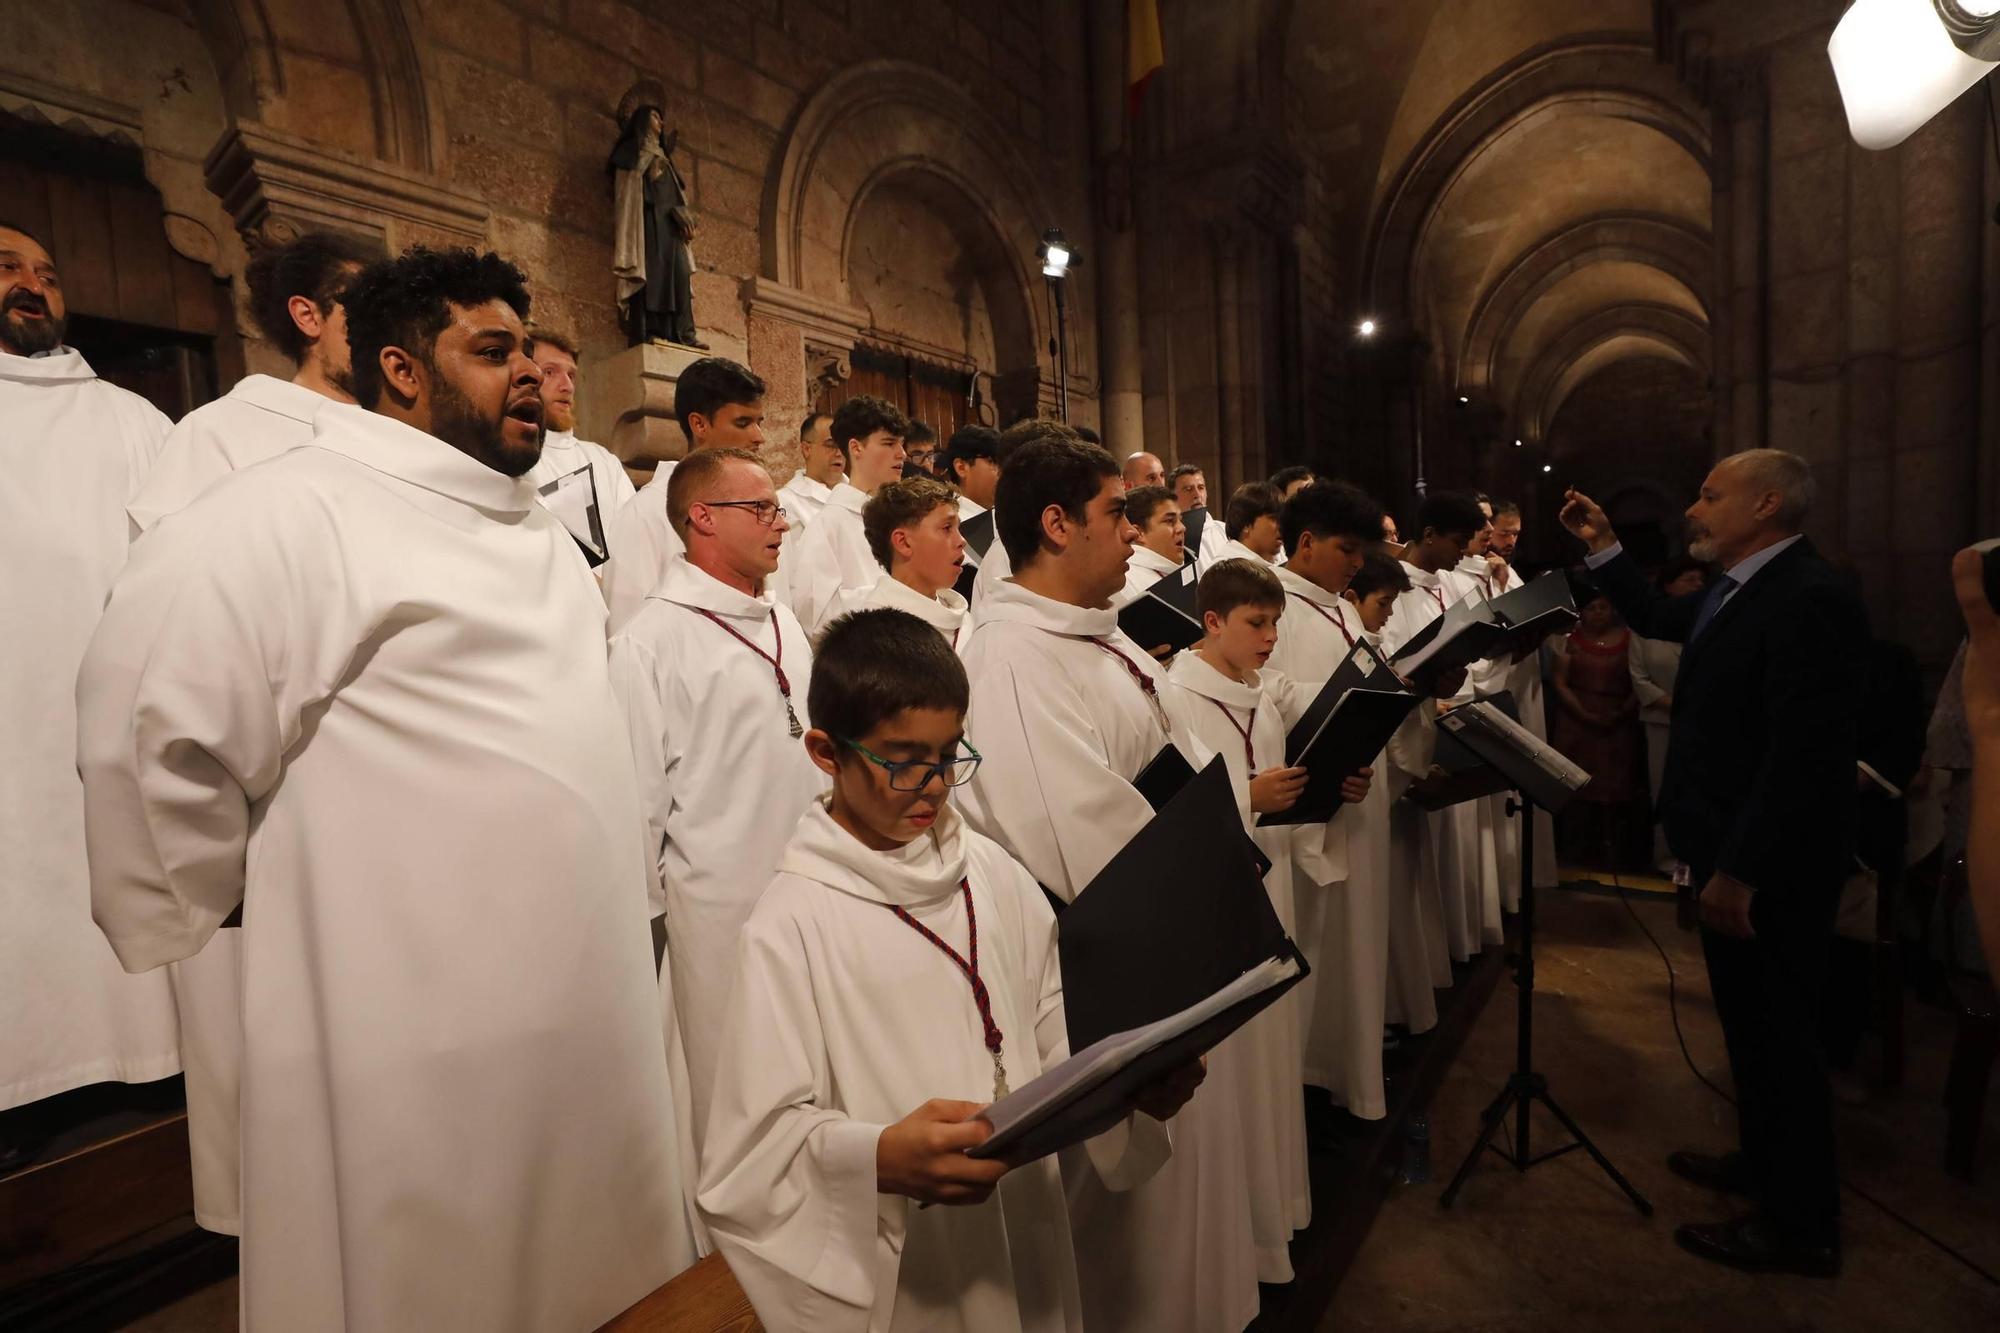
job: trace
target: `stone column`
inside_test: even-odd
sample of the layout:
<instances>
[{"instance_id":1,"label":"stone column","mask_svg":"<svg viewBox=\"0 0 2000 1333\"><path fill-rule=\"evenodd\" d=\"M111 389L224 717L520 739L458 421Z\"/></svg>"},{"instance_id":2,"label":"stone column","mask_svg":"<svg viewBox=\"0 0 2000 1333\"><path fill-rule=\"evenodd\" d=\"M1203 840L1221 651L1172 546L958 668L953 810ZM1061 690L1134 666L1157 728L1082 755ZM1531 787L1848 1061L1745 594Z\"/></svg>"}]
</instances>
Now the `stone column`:
<instances>
[{"instance_id":1,"label":"stone column","mask_svg":"<svg viewBox=\"0 0 2000 1333\"><path fill-rule=\"evenodd\" d=\"M1093 0L1088 15L1094 180L1097 198L1096 255L1091 257L1096 278L1098 344L1101 372L1101 423L1106 446L1119 458L1145 447L1141 360L1138 234L1134 224L1126 90L1125 0Z\"/></svg>"},{"instance_id":2,"label":"stone column","mask_svg":"<svg viewBox=\"0 0 2000 1333\"><path fill-rule=\"evenodd\" d=\"M1767 193L1769 186L1767 102L1761 65L1751 58L1717 75L1714 133L1714 224L1718 263L1713 314L1717 450L1721 453L1762 446L1765 442L1767 421L1765 290L1768 259Z\"/></svg>"},{"instance_id":3,"label":"stone column","mask_svg":"<svg viewBox=\"0 0 2000 1333\"><path fill-rule=\"evenodd\" d=\"M1244 479L1245 398L1243 292L1241 252L1247 248L1246 228L1232 222L1217 221L1209 226L1208 234L1217 280L1217 408L1219 460L1215 475L1208 477L1211 498L1224 497Z\"/></svg>"}]
</instances>

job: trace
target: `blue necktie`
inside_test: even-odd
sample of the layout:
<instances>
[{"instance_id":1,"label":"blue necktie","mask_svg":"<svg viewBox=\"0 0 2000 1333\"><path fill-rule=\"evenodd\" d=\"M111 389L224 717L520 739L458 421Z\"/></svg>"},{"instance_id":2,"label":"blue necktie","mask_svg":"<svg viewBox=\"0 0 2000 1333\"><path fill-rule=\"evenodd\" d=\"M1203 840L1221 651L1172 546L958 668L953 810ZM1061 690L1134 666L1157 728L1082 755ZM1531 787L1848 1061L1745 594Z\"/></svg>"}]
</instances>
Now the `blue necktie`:
<instances>
[{"instance_id":1,"label":"blue necktie","mask_svg":"<svg viewBox=\"0 0 2000 1333\"><path fill-rule=\"evenodd\" d=\"M1697 618L1686 641L1691 644L1704 633L1719 611L1730 590L1736 589L1737 583L1729 576L1725 574L1719 576L1711 587L1698 613Z\"/></svg>"}]
</instances>

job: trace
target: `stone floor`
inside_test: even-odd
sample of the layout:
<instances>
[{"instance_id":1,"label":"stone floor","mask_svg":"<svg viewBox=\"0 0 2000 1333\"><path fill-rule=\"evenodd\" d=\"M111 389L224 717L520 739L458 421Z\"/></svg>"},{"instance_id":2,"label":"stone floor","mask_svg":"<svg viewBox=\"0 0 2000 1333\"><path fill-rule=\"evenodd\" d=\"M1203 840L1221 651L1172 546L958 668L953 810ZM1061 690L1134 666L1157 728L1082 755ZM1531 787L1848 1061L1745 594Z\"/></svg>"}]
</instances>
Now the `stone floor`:
<instances>
[{"instance_id":1,"label":"stone floor","mask_svg":"<svg viewBox=\"0 0 2000 1333\"><path fill-rule=\"evenodd\" d=\"M1672 1146L1726 1147L1731 1140L1731 1110L1690 1075L1675 1042L1665 968L1616 897L1560 890L1543 895L1535 1027L1537 1062L1554 1095L1658 1209L1644 1220L1584 1154L1571 1153L1522 1175L1492 1154L1476 1168L1451 1212L1439 1210L1438 1199L1478 1129L1479 1115L1514 1063L1515 1003L1510 981L1494 993L1429 1107L1432 1180L1395 1188L1342 1282L1321 1328L1329 1330L1579 1331L1876 1330L1993 1330L2000 1327L2000 1287L1993 1286L1854 1194L1843 1195L1847 1273L1835 1282L1745 1276L1683 1255L1670 1238L1677 1222L1727 1216L1729 1202L1671 1177L1662 1160ZM1990 1100L1981 1177L1970 1186L1945 1176L1939 1167L1944 1119L1938 1100L1952 1030L1942 1015L1913 1003L1908 1009L1909 1065L1904 1087L1838 1113L1845 1178L2000 1274L2000 1114ZM1671 955L1680 978L1680 1017L1694 1060L1725 1089L1724 1057L1695 937L1675 930L1671 903L1650 896L1636 907ZM1532 1122L1535 1152L1562 1144L1561 1128L1539 1111ZM1872 1040L1863 1050L1864 1073L1875 1055Z\"/></svg>"}]
</instances>

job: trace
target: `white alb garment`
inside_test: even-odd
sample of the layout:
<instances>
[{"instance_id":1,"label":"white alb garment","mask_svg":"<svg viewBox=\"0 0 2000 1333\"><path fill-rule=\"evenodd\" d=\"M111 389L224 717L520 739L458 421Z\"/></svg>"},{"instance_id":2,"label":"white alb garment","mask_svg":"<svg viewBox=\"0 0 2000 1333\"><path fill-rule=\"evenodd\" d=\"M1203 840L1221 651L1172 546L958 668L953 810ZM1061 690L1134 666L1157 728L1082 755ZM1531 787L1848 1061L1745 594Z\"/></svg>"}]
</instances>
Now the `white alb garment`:
<instances>
[{"instance_id":1,"label":"white alb garment","mask_svg":"<svg viewBox=\"0 0 2000 1333\"><path fill-rule=\"evenodd\" d=\"M1286 1283L1295 1278L1287 1249L1293 1233L1311 1223L1311 1199L1307 1167L1299 997L1296 987L1209 1053L1208 1086L1235 1096L1245 1132L1249 1172L1247 1184L1260 1283ZM1192 650L1174 659L1163 695L1171 719L1225 759L1245 829L1272 863L1263 882L1282 927L1296 940L1298 922L1294 899L1293 830L1287 826L1259 827L1249 805L1249 782L1254 773L1284 765L1287 731L1311 702L1314 692L1267 668L1248 683L1230 679Z\"/></svg>"},{"instance_id":2,"label":"white alb garment","mask_svg":"<svg viewBox=\"0 0 2000 1333\"><path fill-rule=\"evenodd\" d=\"M667 491L675 461L659 462L652 478L625 503L606 532L611 553L600 584L609 611L608 626L612 635L620 632L660 581L672 561L685 554L685 544L667 520Z\"/></svg>"},{"instance_id":3,"label":"white alb garment","mask_svg":"<svg viewBox=\"0 0 2000 1333\"><path fill-rule=\"evenodd\" d=\"M978 973L988 992L1009 1087L1018 1087L1068 1054L1054 918L1031 877L998 846L970 830L948 805L929 834L894 852L869 851L816 802L802 818L773 879L746 923L736 955L740 980L723 1021L724 1051L705 1146L700 1202L721 1251L768 1329L822 1332L1077 1333L1084 1323L1058 1162L1049 1157L1010 1172L982 1205L924 1208L877 1190L876 1149L882 1131L934 1098L990 1102L995 1073L969 983L956 964L893 912L903 908L965 959L976 922ZM1151 1173L1165 1156L1168 1133L1157 1123L1138 1115L1089 1144L1089 1157L1106 1178L1127 1186ZM962 882L970 889L974 918L969 922Z\"/></svg>"},{"instance_id":4,"label":"white alb garment","mask_svg":"<svg viewBox=\"0 0 2000 1333\"><path fill-rule=\"evenodd\" d=\"M778 491L778 502L785 507L793 535L801 535L830 499L833 488L811 478L801 468Z\"/></svg>"},{"instance_id":5,"label":"white alb garment","mask_svg":"<svg viewBox=\"0 0 2000 1333\"><path fill-rule=\"evenodd\" d=\"M1239 559L1247 560L1259 567L1274 568L1283 562L1268 560L1238 540L1232 539L1226 541L1218 556L1218 560Z\"/></svg>"},{"instance_id":6,"label":"white alb garment","mask_svg":"<svg viewBox=\"0 0 2000 1333\"><path fill-rule=\"evenodd\" d=\"M1125 586L1110 600L1113 610L1121 609L1142 597L1161 580L1184 569L1185 564L1160 555L1146 546L1134 544L1128 561Z\"/></svg>"},{"instance_id":7,"label":"white alb garment","mask_svg":"<svg viewBox=\"0 0 2000 1333\"><path fill-rule=\"evenodd\" d=\"M0 737L0 920L0 1006L7 1033L0 1045L0 1110L99 1081L145 1082L170 1076L181 1068L173 1001L165 975L127 977L91 917L82 792L76 773L76 671L115 576L126 559L131 527L126 513L171 426L148 402L99 378L76 350L66 347L43 357L0 356L0 464L8 479L0 495Z\"/></svg>"},{"instance_id":8,"label":"white alb garment","mask_svg":"<svg viewBox=\"0 0 2000 1333\"><path fill-rule=\"evenodd\" d=\"M819 633L835 600L845 590L866 591L882 571L863 530L861 513L870 496L845 481L833 488L829 500L801 539L784 543L781 565L791 609L810 635Z\"/></svg>"},{"instance_id":9,"label":"white alb garment","mask_svg":"<svg viewBox=\"0 0 2000 1333\"><path fill-rule=\"evenodd\" d=\"M1195 556L1197 574L1204 574L1215 563L1225 558L1224 550L1229 540L1226 535L1224 516L1219 511L1207 510L1207 516Z\"/></svg>"},{"instance_id":10,"label":"white alb garment","mask_svg":"<svg viewBox=\"0 0 2000 1333\"><path fill-rule=\"evenodd\" d=\"M824 620L828 624L846 614L867 609L890 608L908 612L930 624L955 647L960 635L968 608L966 600L952 588L941 589L934 597L927 597L883 571L867 589L843 589L836 597Z\"/></svg>"},{"instance_id":11,"label":"white alb garment","mask_svg":"<svg viewBox=\"0 0 2000 1333\"><path fill-rule=\"evenodd\" d=\"M1173 742L1198 769L1211 756L1194 737L1174 734L1159 693L1165 683L1157 664L1117 628L1116 612L1056 602L1007 579L986 591L959 648L972 684L967 736L986 761L961 792L966 819L1020 860L1044 887L1069 902L1152 817L1151 807L1131 783L1164 746ZM1239 1330L1258 1312L1256 1258L1248 1212L1246 1133L1234 1101L1204 1086L1174 1121L1174 1157L1158 1175L1127 1195L1109 1192L1076 1153L1064 1153L1063 1167L1076 1240L1086 1326L1156 1331Z\"/></svg>"},{"instance_id":12,"label":"white alb garment","mask_svg":"<svg viewBox=\"0 0 2000 1333\"><path fill-rule=\"evenodd\" d=\"M753 598L680 558L610 645L611 678L623 709L638 782L653 889L653 915L665 911L669 966L660 997L668 1039L683 1045L690 1094L691 1146L700 1147L720 1045L720 1029L734 974L736 941L802 812L826 785L792 728L777 670L782 669L799 726L808 727L811 644L790 611L767 592Z\"/></svg>"},{"instance_id":13,"label":"white alb garment","mask_svg":"<svg viewBox=\"0 0 2000 1333\"><path fill-rule=\"evenodd\" d=\"M541 455L537 463L526 475L526 480L537 489L586 467L590 469L607 546L609 550L615 519L636 495L636 490L621 461L608 449L598 444L578 438L573 431L548 430L545 434ZM608 561L596 571L600 584L610 574Z\"/></svg>"},{"instance_id":14,"label":"white alb garment","mask_svg":"<svg viewBox=\"0 0 2000 1333\"><path fill-rule=\"evenodd\" d=\"M167 966L178 1012L186 1087L195 1218L205 1230L241 1235L240 1105L242 975L240 931L219 929L198 954ZM169 435L160 458L128 512L141 532L188 505L224 476L311 442L317 410L332 399L310 388L269 376L252 375L239 382L228 394L187 414Z\"/></svg>"},{"instance_id":15,"label":"white alb garment","mask_svg":"<svg viewBox=\"0 0 2000 1333\"><path fill-rule=\"evenodd\" d=\"M88 797L93 909L124 964L136 972L194 954L236 904L243 904L243 1315L249 1330L433 1327L530 1330L596 1327L693 1259L653 1005L639 802L601 647L602 603L567 534L531 491L426 433L356 407L329 403L316 418L314 443L228 478L136 545L81 670L79 760Z\"/></svg>"}]
</instances>

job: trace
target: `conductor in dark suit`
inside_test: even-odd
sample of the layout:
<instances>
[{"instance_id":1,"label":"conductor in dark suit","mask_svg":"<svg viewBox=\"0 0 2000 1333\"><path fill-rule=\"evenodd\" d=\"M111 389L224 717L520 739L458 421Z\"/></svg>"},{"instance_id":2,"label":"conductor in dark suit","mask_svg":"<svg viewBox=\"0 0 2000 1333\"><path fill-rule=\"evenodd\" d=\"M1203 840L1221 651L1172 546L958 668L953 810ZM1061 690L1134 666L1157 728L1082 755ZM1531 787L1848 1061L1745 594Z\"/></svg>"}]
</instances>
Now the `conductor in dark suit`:
<instances>
[{"instance_id":1,"label":"conductor in dark suit","mask_svg":"<svg viewBox=\"0 0 2000 1333\"><path fill-rule=\"evenodd\" d=\"M1810 466L1797 455L1754 449L1718 462L1687 514L1692 555L1719 565L1723 573L1706 591L1673 598L1657 591L1623 550L1600 506L1571 489L1560 518L1589 548L1594 577L1638 635L1684 643L1658 806L1669 848L1699 888L1703 947L1738 1098L1740 1149L1720 1156L1675 1151L1667 1165L1684 1178L1749 1198L1754 1210L1725 1223L1682 1225L1675 1239L1694 1254L1741 1268L1832 1277L1840 1271L1837 1181L1828 1073L1820 1036L1823 984L1841 886L1852 865L1858 716L1863 702L1868 633L1863 606L1849 585L1800 532L1815 494Z\"/></svg>"}]
</instances>

